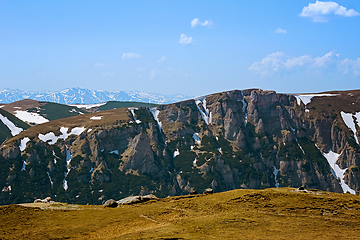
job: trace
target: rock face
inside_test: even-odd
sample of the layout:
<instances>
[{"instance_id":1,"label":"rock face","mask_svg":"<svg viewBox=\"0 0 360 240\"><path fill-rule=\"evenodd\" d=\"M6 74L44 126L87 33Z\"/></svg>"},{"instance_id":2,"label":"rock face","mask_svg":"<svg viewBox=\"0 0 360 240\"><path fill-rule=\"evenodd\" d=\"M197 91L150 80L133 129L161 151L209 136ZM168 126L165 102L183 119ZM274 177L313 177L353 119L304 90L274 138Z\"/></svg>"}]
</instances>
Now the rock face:
<instances>
[{"instance_id":1,"label":"rock face","mask_svg":"<svg viewBox=\"0 0 360 240\"><path fill-rule=\"evenodd\" d=\"M108 207L113 208L118 206L118 204L115 200L111 199L107 200L103 205L104 207Z\"/></svg>"},{"instance_id":2,"label":"rock face","mask_svg":"<svg viewBox=\"0 0 360 240\"><path fill-rule=\"evenodd\" d=\"M144 195L153 194L159 197L188 194L195 191L202 192L209 188L216 192L239 188L298 187L313 188L337 192L349 191L353 193L360 191L360 148L359 144L360 120L360 91L333 92L321 94L303 95L279 94L275 92L255 89L240 91L233 91L214 94L200 98L167 105L162 105L156 108L118 109L89 114L53 121L32 127L3 143L0 149L0 195L0 204L31 202L36 198L50 196L56 201L99 204L105 199L119 199L132 195ZM23 147L25 137L30 139Z\"/></svg>"}]
</instances>

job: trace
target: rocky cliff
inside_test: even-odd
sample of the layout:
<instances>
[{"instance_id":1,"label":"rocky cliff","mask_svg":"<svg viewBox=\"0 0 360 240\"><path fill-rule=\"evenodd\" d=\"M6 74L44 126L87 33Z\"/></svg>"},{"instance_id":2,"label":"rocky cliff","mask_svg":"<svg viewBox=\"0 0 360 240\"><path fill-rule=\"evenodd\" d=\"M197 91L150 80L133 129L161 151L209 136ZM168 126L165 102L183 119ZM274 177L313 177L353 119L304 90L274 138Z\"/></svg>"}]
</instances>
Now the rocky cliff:
<instances>
[{"instance_id":1,"label":"rocky cliff","mask_svg":"<svg viewBox=\"0 0 360 240\"><path fill-rule=\"evenodd\" d=\"M30 202L37 198L49 196L58 201L99 204L110 198L119 199L126 196L152 193L160 197L186 194L195 190L200 192L209 187L216 192L239 188L297 187L301 186L337 192L348 192L355 193L360 191L360 148L359 144L360 98L360 91L328 92L328 93L300 95L284 94L256 89L241 91L237 90L209 95L201 98L150 108L124 108L93 113L52 121L32 127L3 143L0 150L0 204Z\"/></svg>"}]
</instances>

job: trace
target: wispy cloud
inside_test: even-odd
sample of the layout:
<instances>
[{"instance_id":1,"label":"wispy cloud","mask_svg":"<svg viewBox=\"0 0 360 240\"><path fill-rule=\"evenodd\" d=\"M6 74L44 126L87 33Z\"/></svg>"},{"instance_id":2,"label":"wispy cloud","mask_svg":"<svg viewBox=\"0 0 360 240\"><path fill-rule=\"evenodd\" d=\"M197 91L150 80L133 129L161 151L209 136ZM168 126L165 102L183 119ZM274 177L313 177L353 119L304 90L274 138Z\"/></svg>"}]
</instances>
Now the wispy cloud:
<instances>
[{"instance_id":1,"label":"wispy cloud","mask_svg":"<svg viewBox=\"0 0 360 240\"><path fill-rule=\"evenodd\" d=\"M44 72L39 72L36 74L36 78L39 79L44 79L49 76L49 74Z\"/></svg>"},{"instance_id":2,"label":"wispy cloud","mask_svg":"<svg viewBox=\"0 0 360 240\"><path fill-rule=\"evenodd\" d=\"M142 57L141 56L141 55L137 53L130 52L128 53L123 53L122 58L123 59L138 58Z\"/></svg>"},{"instance_id":3,"label":"wispy cloud","mask_svg":"<svg viewBox=\"0 0 360 240\"><path fill-rule=\"evenodd\" d=\"M279 28L278 27L275 31L275 33L286 34L287 32L287 30Z\"/></svg>"},{"instance_id":4,"label":"wispy cloud","mask_svg":"<svg viewBox=\"0 0 360 240\"><path fill-rule=\"evenodd\" d=\"M299 70L303 70L314 71L318 72L324 69L330 69L333 67L339 71L341 71L345 74L351 72L356 76L360 74L360 58L355 60L347 59L342 60L338 57L341 55L335 53L331 51L322 56L315 57L315 58L309 55L304 55L297 57L293 57L287 56L281 52L277 52L269 54L259 62L254 62L249 68L249 70L254 72L263 76L271 75L275 73L288 72Z\"/></svg>"},{"instance_id":5,"label":"wispy cloud","mask_svg":"<svg viewBox=\"0 0 360 240\"><path fill-rule=\"evenodd\" d=\"M181 34L180 38L179 43L183 45L188 45L193 44L194 41L192 37L188 37L184 34Z\"/></svg>"},{"instance_id":6,"label":"wispy cloud","mask_svg":"<svg viewBox=\"0 0 360 240\"><path fill-rule=\"evenodd\" d=\"M202 26L206 26L208 27L214 24L213 23L211 20L206 20L203 22L201 22L198 18L194 18L191 22L191 27L195 27L199 25Z\"/></svg>"},{"instance_id":7,"label":"wispy cloud","mask_svg":"<svg viewBox=\"0 0 360 240\"><path fill-rule=\"evenodd\" d=\"M356 76L360 76L360 57L355 60L349 59L347 58L341 61L338 67L338 69L344 73L345 74L349 74L347 73L351 72Z\"/></svg>"},{"instance_id":8,"label":"wispy cloud","mask_svg":"<svg viewBox=\"0 0 360 240\"><path fill-rule=\"evenodd\" d=\"M342 6L335 2L330 1L326 2L318 1L318 0L314 3L311 3L310 2L308 6L303 7L303 9L299 16L311 18L313 22L327 22L327 18L324 16L329 15L335 15L347 17L352 17L357 16L360 14L353 9L351 9L347 10L344 6Z\"/></svg>"},{"instance_id":9,"label":"wispy cloud","mask_svg":"<svg viewBox=\"0 0 360 240\"><path fill-rule=\"evenodd\" d=\"M158 69L154 69L150 71L150 80L154 79L156 76L161 74L161 71L157 70Z\"/></svg>"},{"instance_id":10,"label":"wispy cloud","mask_svg":"<svg viewBox=\"0 0 360 240\"><path fill-rule=\"evenodd\" d=\"M102 63L101 63L95 63L94 66L97 67L102 67L106 65Z\"/></svg>"},{"instance_id":11,"label":"wispy cloud","mask_svg":"<svg viewBox=\"0 0 360 240\"><path fill-rule=\"evenodd\" d=\"M166 60L166 57L164 56L160 58L157 62L160 62L158 63L163 62Z\"/></svg>"},{"instance_id":12,"label":"wispy cloud","mask_svg":"<svg viewBox=\"0 0 360 240\"><path fill-rule=\"evenodd\" d=\"M115 72L104 72L103 74L104 76L113 77L115 74Z\"/></svg>"}]
</instances>

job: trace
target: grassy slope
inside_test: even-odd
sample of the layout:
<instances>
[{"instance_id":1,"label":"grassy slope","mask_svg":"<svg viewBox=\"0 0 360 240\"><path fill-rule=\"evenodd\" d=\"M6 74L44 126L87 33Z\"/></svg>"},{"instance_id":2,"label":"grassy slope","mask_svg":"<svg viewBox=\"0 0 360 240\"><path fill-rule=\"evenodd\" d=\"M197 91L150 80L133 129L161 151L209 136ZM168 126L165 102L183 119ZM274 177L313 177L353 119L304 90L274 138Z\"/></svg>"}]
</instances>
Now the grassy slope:
<instances>
[{"instance_id":1,"label":"grassy slope","mask_svg":"<svg viewBox=\"0 0 360 240\"><path fill-rule=\"evenodd\" d=\"M26 129L30 127L30 126L14 116L8 112L0 108L0 114L5 117L6 117L18 127L19 127L25 130ZM12 137L11 132L7 126L1 121L0 122L0 143L1 143L7 139Z\"/></svg>"},{"instance_id":2,"label":"grassy slope","mask_svg":"<svg viewBox=\"0 0 360 240\"><path fill-rule=\"evenodd\" d=\"M47 102L40 102L46 104L42 106L41 105L39 114L43 116L50 121L79 115L79 112L85 113L89 113L87 111L74 107L62 104ZM72 108L76 110L76 112L71 112ZM37 110L35 109L27 109L30 110Z\"/></svg>"},{"instance_id":3,"label":"grassy slope","mask_svg":"<svg viewBox=\"0 0 360 240\"><path fill-rule=\"evenodd\" d=\"M354 239L358 238L360 231L360 197L348 194L342 194L323 192L303 193L295 192L294 189L285 188L283 189L249 190L237 190L209 195L195 195L179 197L172 197L140 204L110 209L106 209L101 206L87 206L60 204L27 204L27 206L42 206L44 209L26 207L15 205L0 207L0 239L61 239L65 238L88 239L248 239Z\"/></svg>"},{"instance_id":4,"label":"grassy slope","mask_svg":"<svg viewBox=\"0 0 360 240\"><path fill-rule=\"evenodd\" d=\"M158 104L147 103L139 102L124 102L114 101L110 101L103 105L98 108L100 112L101 111L108 110L116 108L120 108L137 107L148 107L150 108L158 106Z\"/></svg>"}]
</instances>

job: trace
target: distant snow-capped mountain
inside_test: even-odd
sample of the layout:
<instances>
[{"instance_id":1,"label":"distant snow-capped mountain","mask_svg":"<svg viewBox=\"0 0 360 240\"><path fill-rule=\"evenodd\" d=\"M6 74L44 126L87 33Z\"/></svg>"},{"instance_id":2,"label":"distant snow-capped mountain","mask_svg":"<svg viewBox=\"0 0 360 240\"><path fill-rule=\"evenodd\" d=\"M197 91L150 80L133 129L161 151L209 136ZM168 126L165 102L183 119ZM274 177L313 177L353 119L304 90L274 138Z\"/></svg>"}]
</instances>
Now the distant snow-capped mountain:
<instances>
[{"instance_id":1,"label":"distant snow-capped mountain","mask_svg":"<svg viewBox=\"0 0 360 240\"><path fill-rule=\"evenodd\" d=\"M181 94L167 95L137 91L114 91L92 90L81 88L69 88L59 91L24 91L16 89L7 89L0 91L0 103L9 103L25 99L31 99L39 101L54 102L64 104L91 104L112 101L136 101L149 103L164 104L172 103L182 101L194 97Z\"/></svg>"}]
</instances>

